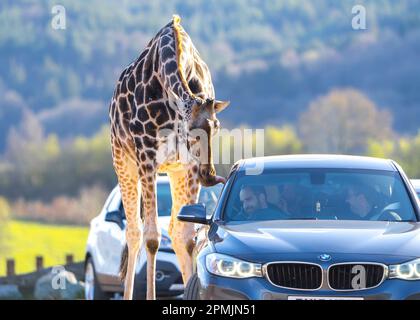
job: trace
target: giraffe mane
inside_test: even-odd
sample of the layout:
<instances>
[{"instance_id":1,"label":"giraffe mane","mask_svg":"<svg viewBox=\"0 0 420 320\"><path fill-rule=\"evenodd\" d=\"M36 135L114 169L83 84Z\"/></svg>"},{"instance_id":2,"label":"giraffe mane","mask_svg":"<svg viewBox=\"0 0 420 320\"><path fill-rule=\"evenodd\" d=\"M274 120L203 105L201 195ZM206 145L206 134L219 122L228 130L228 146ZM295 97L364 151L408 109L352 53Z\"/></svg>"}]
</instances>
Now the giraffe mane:
<instances>
[{"instance_id":1,"label":"giraffe mane","mask_svg":"<svg viewBox=\"0 0 420 320\"><path fill-rule=\"evenodd\" d=\"M173 26L176 42L176 56L178 72L181 81L185 88L185 89L193 99L197 98L195 96L190 89L186 81L181 63L181 56L183 52L182 49L182 37L180 27L181 29L180 21L181 23L181 19L179 15L174 14L173 17Z\"/></svg>"}]
</instances>

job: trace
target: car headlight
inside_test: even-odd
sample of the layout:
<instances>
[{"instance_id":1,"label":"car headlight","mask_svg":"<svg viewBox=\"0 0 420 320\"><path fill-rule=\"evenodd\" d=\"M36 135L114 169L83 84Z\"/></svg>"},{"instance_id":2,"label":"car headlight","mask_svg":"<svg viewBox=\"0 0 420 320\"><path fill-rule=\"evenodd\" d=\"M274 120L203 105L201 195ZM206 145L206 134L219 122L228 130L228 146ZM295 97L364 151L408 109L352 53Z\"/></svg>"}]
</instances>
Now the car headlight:
<instances>
[{"instance_id":1,"label":"car headlight","mask_svg":"<svg viewBox=\"0 0 420 320\"><path fill-rule=\"evenodd\" d=\"M162 235L161 238L159 249L164 249L162 250L168 249L172 250L172 247L171 240L168 236L164 235Z\"/></svg>"},{"instance_id":2,"label":"car headlight","mask_svg":"<svg viewBox=\"0 0 420 320\"><path fill-rule=\"evenodd\" d=\"M390 265L389 268L389 278L392 279L414 280L420 280L420 259L418 259L405 263L397 265Z\"/></svg>"},{"instance_id":3,"label":"car headlight","mask_svg":"<svg viewBox=\"0 0 420 320\"><path fill-rule=\"evenodd\" d=\"M245 261L229 256L215 253L212 253L206 256L206 267L209 272L216 275L225 276L223 277L239 278L262 277L262 268L261 264L253 263Z\"/></svg>"}]
</instances>

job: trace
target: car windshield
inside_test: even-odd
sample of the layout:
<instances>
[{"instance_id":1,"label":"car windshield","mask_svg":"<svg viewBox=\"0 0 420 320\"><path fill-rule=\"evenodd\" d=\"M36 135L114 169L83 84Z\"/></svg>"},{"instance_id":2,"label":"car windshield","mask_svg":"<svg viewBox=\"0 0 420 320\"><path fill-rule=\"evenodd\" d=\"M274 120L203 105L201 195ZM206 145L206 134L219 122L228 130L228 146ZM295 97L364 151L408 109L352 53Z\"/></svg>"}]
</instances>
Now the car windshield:
<instances>
[{"instance_id":1,"label":"car windshield","mask_svg":"<svg viewBox=\"0 0 420 320\"><path fill-rule=\"evenodd\" d=\"M157 186L157 197L158 215L161 216L169 216L171 215L171 211L172 203L170 187L169 183L158 183Z\"/></svg>"},{"instance_id":2,"label":"car windshield","mask_svg":"<svg viewBox=\"0 0 420 320\"><path fill-rule=\"evenodd\" d=\"M157 183L157 194L158 216L170 216L171 214L172 201L170 187L170 183ZM198 202L206 204L206 209L209 215L212 213L217 203L217 201L223 186L222 184L220 184L210 187L202 187L200 193ZM121 201L120 208L121 212L124 219L125 219L125 210Z\"/></svg>"},{"instance_id":3,"label":"car windshield","mask_svg":"<svg viewBox=\"0 0 420 320\"><path fill-rule=\"evenodd\" d=\"M157 183L157 192L158 212L159 216L170 216L171 214L172 201L170 187L170 183ZM198 202L206 204L206 209L208 213L211 213L216 205L221 190L223 186L221 183L212 187L202 187L200 193L199 197Z\"/></svg>"},{"instance_id":4,"label":"car windshield","mask_svg":"<svg viewBox=\"0 0 420 320\"><path fill-rule=\"evenodd\" d=\"M223 184L217 184L217 185L210 187L201 187L201 189L198 202L201 203L205 204L206 210L206 214L210 216L213 212L215 208L220 194L223 187Z\"/></svg>"},{"instance_id":5,"label":"car windshield","mask_svg":"<svg viewBox=\"0 0 420 320\"><path fill-rule=\"evenodd\" d=\"M294 220L299 219L350 220L399 221L417 221L413 207L406 189L398 173L387 171L343 169L304 169L292 170L284 170L266 171L260 175L246 175L240 171L230 192L224 212L226 221Z\"/></svg>"}]
</instances>

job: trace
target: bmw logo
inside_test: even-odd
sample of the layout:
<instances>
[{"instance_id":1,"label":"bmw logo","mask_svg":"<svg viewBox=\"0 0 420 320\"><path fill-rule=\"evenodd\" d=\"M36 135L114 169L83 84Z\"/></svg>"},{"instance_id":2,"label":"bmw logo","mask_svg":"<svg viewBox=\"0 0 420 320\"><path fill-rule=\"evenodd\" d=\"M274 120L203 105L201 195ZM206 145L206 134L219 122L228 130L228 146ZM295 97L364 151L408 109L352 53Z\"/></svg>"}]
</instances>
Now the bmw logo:
<instances>
[{"instance_id":1,"label":"bmw logo","mask_svg":"<svg viewBox=\"0 0 420 320\"><path fill-rule=\"evenodd\" d=\"M324 262L332 260L331 259L331 255L327 254L322 254L318 256L319 259Z\"/></svg>"}]
</instances>

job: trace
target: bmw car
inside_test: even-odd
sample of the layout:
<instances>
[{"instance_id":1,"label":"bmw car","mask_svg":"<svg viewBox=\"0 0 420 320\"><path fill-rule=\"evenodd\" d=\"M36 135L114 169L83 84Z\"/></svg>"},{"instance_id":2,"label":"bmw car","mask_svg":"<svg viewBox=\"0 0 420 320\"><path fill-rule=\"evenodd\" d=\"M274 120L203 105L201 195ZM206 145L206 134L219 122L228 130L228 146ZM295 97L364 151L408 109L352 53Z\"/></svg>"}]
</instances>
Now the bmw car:
<instances>
[{"instance_id":1,"label":"bmw car","mask_svg":"<svg viewBox=\"0 0 420 320\"><path fill-rule=\"evenodd\" d=\"M241 160L233 167L213 214L208 217L205 204L183 206L177 219L202 224L196 239L194 274L186 284L184 299L253 299L284 300L324 300L420 299L420 211L414 188L400 166L392 160L365 157L330 155L294 155Z\"/></svg>"},{"instance_id":2,"label":"bmw car","mask_svg":"<svg viewBox=\"0 0 420 320\"><path fill-rule=\"evenodd\" d=\"M90 300L98 300L109 299L120 296L123 291L123 286L119 276L119 270L121 255L126 243L125 236L126 220L119 187L117 185L109 195L100 214L91 221L86 250L85 265L85 299ZM177 259L171 245L171 241L168 232L172 203L169 180L167 176L159 176L157 180L158 219L162 232L162 237L156 260L156 289L158 297L175 297L183 294L184 287ZM144 247L139 255L136 272L134 298L140 299L145 297L146 279L146 254ZM217 201L222 185L206 188L202 188L198 199L207 205L211 211Z\"/></svg>"}]
</instances>

